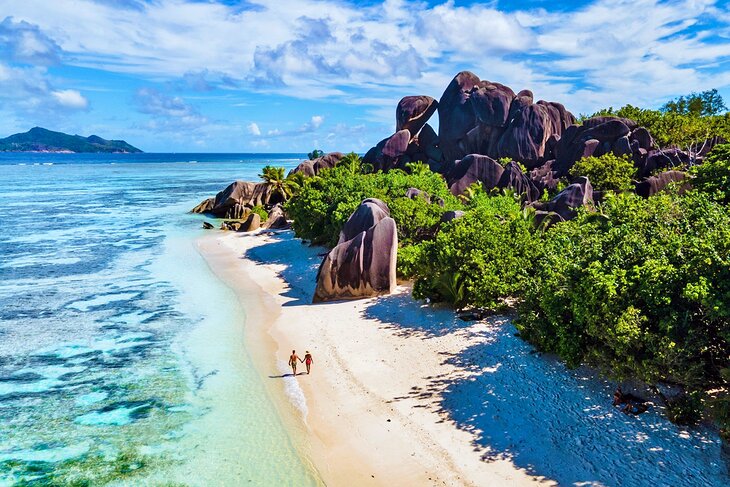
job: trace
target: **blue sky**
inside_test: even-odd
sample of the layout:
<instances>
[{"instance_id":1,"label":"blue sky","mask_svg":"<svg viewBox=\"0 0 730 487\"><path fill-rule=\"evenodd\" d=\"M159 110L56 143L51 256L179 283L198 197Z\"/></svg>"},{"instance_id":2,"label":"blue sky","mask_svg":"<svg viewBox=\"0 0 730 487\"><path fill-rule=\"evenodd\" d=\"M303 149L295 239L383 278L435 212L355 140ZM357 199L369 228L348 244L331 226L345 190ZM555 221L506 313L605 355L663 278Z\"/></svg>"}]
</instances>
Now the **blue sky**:
<instances>
[{"instance_id":1,"label":"blue sky","mask_svg":"<svg viewBox=\"0 0 730 487\"><path fill-rule=\"evenodd\" d=\"M402 96L424 94L439 98L451 78L460 70L471 70L484 79L508 84L516 91L528 88L539 98L561 102L576 114L628 103L655 108L667 100L690 92L716 88L730 102L730 3L725 0L599 0L584 2L570 0L466 2L264 0L0 0L0 137L36 126L67 132L123 139L149 152L305 152L314 148L362 152L395 130L395 105Z\"/></svg>"}]
</instances>

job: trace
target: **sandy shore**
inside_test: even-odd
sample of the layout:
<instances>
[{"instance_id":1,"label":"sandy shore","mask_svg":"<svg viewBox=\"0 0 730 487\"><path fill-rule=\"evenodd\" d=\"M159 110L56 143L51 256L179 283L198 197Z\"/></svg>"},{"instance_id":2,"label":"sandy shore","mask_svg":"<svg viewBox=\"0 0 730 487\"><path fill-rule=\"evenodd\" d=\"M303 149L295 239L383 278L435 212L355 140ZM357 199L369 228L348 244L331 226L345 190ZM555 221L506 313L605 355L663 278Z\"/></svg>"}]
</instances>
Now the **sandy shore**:
<instances>
[{"instance_id":1,"label":"sandy shore","mask_svg":"<svg viewBox=\"0 0 730 487\"><path fill-rule=\"evenodd\" d=\"M198 241L198 247L215 273L238 294L247 311L247 345L276 396L289 399L281 411L304 435L303 450L327 485L489 485L560 484L621 485L627 482L642 485L666 485L699 482L705 485L723 485L728 479L716 435L704 430L685 431L666 421L656 409L637 418L625 416L609 404L614 385L600 380L587 371L568 371L553 359L541 357L514 335L515 330L505 318L469 323L456 319L452 310L421 306L402 286L395 295L378 298L311 305L315 277L322 249L304 246L289 233L256 235L217 232ZM292 348L302 356L308 349L314 356L313 374L291 377L286 362Z\"/></svg>"}]
</instances>

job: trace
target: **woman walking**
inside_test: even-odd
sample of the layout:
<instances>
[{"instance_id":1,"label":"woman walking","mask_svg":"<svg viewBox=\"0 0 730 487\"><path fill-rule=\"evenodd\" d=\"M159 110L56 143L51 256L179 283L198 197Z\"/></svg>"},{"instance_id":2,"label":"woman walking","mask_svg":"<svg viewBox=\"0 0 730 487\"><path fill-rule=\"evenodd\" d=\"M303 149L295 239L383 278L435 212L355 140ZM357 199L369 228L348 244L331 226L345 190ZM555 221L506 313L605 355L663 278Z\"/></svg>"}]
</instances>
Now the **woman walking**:
<instances>
[{"instance_id":1,"label":"woman walking","mask_svg":"<svg viewBox=\"0 0 730 487\"><path fill-rule=\"evenodd\" d=\"M313 360L312 356L309 351L306 351L304 362L306 366L307 372L307 374L310 374L310 369L313 362Z\"/></svg>"}]
</instances>

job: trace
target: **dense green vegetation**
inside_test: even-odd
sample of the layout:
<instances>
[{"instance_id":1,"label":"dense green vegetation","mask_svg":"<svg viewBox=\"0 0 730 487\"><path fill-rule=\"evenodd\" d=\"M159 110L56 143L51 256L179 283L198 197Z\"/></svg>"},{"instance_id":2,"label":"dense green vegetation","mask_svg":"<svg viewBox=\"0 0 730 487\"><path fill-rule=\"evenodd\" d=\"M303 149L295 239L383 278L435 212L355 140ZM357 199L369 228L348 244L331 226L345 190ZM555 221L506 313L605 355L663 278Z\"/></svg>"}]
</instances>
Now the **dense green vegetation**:
<instances>
[{"instance_id":1,"label":"dense green vegetation","mask_svg":"<svg viewBox=\"0 0 730 487\"><path fill-rule=\"evenodd\" d=\"M587 363L600 366L617 378L635 377L650 383L663 380L684 385L690 390L700 391L719 386L730 368L730 214L726 208L698 191L685 195L666 192L646 200L629 193L607 198L599 216L582 210L576 219L554 226L544 234L533 275L519 305L518 327L525 338L543 350L556 353L571 366Z\"/></svg>"},{"instance_id":2,"label":"dense green vegetation","mask_svg":"<svg viewBox=\"0 0 730 487\"><path fill-rule=\"evenodd\" d=\"M699 190L710 194L715 199L725 204L730 204L730 144L724 144L715 146L703 163L692 168L691 173L695 176L693 180L693 185Z\"/></svg>"},{"instance_id":3,"label":"dense green vegetation","mask_svg":"<svg viewBox=\"0 0 730 487\"><path fill-rule=\"evenodd\" d=\"M472 306L500 309L505 306L504 299L521 293L530 277L538 248L538 237L533 230L532 211L522 210L519 199L510 194L491 196L482 191L476 193L465 207L465 216L443 225L434 239L422 243L413 259L409 272L415 279L413 292L415 297L449 302L456 307Z\"/></svg>"},{"instance_id":4,"label":"dense green vegetation","mask_svg":"<svg viewBox=\"0 0 730 487\"><path fill-rule=\"evenodd\" d=\"M27 151L69 151L77 153L111 153L120 152L137 153L142 151L121 140L107 140L94 135L86 137L47 130L36 126L28 132L16 134L0 140L0 151L22 152Z\"/></svg>"},{"instance_id":5,"label":"dense green vegetation","mask_svg":"<svg viewBox=\"0 0 730 487\"><path fill-rule=\"evenodd\" d=\"M587 176L595 191L610 191L619 192L632 190L634 187L632 180L636 173L636 170L632 161L626 156L621 157L617 156L612 153L608 153L599 157L585 157L578 161L570 170L570 175L574 177L583 176Z\"/></svg>"},{"instance_id":6,"label":"dense green vegetation","mask_svg":"<svg viewBox=\"0 0 730 487\"><path fill-rule=\"evenodd\" d=\"M422 164L410 165L410 173L400 170L383 173L369 174L363 173L359 158L348 156L332 169L324 169L316 176L306 179L297 192L297 196L287 203L286 210L294 222L293 226L297 235L314 243L333 246L338 242L340 229L363 199L371 197L378 198L386 202L397 225L399 242L403 246L411 245L431 236L444 210L459 207L459 202L449 191L443 178ZM411 199L405 197L407 190L412 187L417 188L429 194L432 202L423 197ZM437 198L444 200L444 208L437 204Z\"/></svg>"},{"instance_id":7,"label":"dense green vegetation","mask_svg":"<svg viewBox=\"0 0 730 487\"><path fill-rule=\"evenodd\" d=\"M598 111L590 116L616 116L631 119L649 130L659 147L676 146L693 154L702 150L707 140L712 137L717 136L730 140L730 113L725 112L726 108L724 102L715 89L698 94L694 93L669 102L659 110L643 109L630 105L626 105L618 109L612 107Z\"/></svg>"},{"instance_id":8,"label":"dense green vegetation","mask_svg":"<svg viewBox=\"0 0 730 487\"><path fill-rule=\"evenodd\" d=\"M730 435L730 208L730 144L716 146L701 164L691 168L693 189L681 192L673 188L645 200L632 192L635 169L630 160L612 155L584 158L571 169L571 177L587 176L595 189L606 193L603 201L589 210L581 209L575 219L545 228L535 224L535 210L524 208L520 197L508 191L487 193L477 184L458 199L451 195L442 176L432 173L424 164L410 164L407 169L374 174L352 153L334 169L321 171L316 177L301 179L286 206L298 236L319 244L334 246L344 223L363 198L376 197L387 202L399 231L398 276L414 280L413 296L451 304L456 308L476 307L498 312L510 304L517 309L520 335L541 350L557 354L571 367L586 364L597 366L613 379L636 378L653 385L661 381L682 386L687 393L668 408L670 420L690 423L709 411ZM729 117L718 113L725 105L710 92L675 100L660 110L643 110L630 106L601 113L633 118L651 130L660 146L694 144L713 136L728 136ZM447 210L462 210L464 215L445 224L439 221ZM429 193L432 199L404 197L411 186Z\"/></svg>"}]
</instances>

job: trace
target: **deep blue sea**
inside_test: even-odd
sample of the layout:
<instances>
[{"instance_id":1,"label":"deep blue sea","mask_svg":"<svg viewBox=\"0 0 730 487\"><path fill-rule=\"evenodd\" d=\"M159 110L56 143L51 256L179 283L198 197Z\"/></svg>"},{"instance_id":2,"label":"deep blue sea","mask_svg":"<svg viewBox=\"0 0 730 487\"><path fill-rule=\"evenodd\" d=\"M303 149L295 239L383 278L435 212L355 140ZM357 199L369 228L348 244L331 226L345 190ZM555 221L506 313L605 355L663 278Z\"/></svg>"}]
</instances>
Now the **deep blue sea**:
<instances>
[{"instance_id":1,"label":"deep blue sea","mask_svg":"<svg viewBox=\"0 0 730 487\"><path fill-rule=\"evenodd\" d=\"M225 341L238 332L230 317L242 315L234 295L214 277L194 248L193 241L202 234L201 217L186 212L236 179L253 180L266 164L293 168L305 155L279 154L88 154L0 153L0 486L24 482L34 485L312 485L318 482L281 421L245 351L230 350ZM237 357L233 365L220 358L228 354Z\"/></svg>"}]
</instances>

